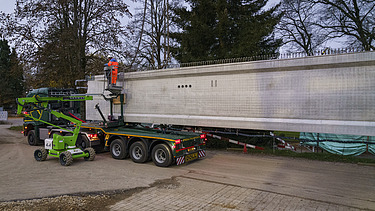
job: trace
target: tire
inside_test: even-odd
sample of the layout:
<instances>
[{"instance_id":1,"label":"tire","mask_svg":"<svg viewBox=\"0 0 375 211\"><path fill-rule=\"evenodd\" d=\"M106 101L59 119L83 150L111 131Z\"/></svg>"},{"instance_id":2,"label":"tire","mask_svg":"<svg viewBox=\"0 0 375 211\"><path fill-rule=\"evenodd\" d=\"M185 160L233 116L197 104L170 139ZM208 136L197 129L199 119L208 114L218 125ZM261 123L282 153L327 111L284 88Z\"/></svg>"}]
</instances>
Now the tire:
<instances>
[{"instance_id":1,"label":"tire","mask_svg":"<svg viewBox=\"0 0 375 211\"><path fill-rule=\"evenodd\" d=\"M95 158L95 150L92 148L86 148L84 151L84 152L89 154L89 157L84 157L84 160L87 161L93 161Z\"/></svg>"},{"instance_id":2,"label":"tire","mask_svg":"<svg viewBox=\"0 0 375 211\"><path fill-rule=\"evenodd\" d=\"M30 130L28 133L28 144L32 146L34 146L38 145L38 142L36 138L35 132L34 130Z\"/></svg>"},{"instance_id":3,"label":"tire","mask_svg":"<svg viewBox=\"0 0 375 211\"><path fill-rule=\"evenodd\" d=\"M89 141L87 137L85 136L87 135L81 135L80 140L77 140L76 146L81 149L83 150L87 148L89 148Z\"/></svg>"},{"instance_id":4,"label":"tire","mask_svg":"<svg viewBox=\"0 0 375 211\"><path fill-rule=\"evenodd\" d=\"M48 151L47 150L43 148L40 148L34 151L34 157L36 161L45 161L47 157L48 153Z\"/></svg>"},{"instance_id":5,"label":"tire","mask_svg":"<svg viewBox=\"0 0 375 211\"><path fill-rule=\"evenodd\" d=\"M167 145L163 144L157 144L153 149L151 154L152 158L153 161L156 166L162 167L166 167L170 166L173 160L172 158L172 154L170 149Z\"/></svg>"},{"instance_id":6,"label":"tire","mask_svg":"<svg viewBox=\"0 0 375 211\"><path fill-rule=\"evenodd\" d=\"M148 159L148 154L146 146L142 141L138 141L134 143L133 143L130 148L130 156L133 161L133 162L138 163L143 163L147 161Z\"/></svg>"},{"instance_id":7,"label":"tire","mask_svg":"<svg viewBox=\"0 0 375 211\"><path fill-rule=\"evenodd\" d=\"M72 164L73 160L71 153L68 151L64 151L66 152L62 152L59 157L60 161L60 164L64 166L68 166Z\"/></svg>"},{"instance_id":8,"label":"tire","mask_svg":"<svg viewBox=\"0 0 375 211\"><path fill-rule=\"evenodd\" d=\"M120 139L116 139L112 141L110 145L110 152L113 158L116 159L124 159L127 155L125 143Z\"/></svg>"}]
</instances>

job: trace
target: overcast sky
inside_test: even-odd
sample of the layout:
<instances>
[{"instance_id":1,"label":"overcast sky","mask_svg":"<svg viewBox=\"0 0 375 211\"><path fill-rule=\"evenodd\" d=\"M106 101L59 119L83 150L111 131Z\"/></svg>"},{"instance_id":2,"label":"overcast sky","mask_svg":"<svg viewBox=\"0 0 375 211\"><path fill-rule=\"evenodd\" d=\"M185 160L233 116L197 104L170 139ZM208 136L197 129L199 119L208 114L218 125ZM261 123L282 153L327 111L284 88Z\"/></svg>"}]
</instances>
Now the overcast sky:
<instances>
[{"instance_id":1,"label":"overcast sky","mask_svg":"<svg viewBox=\"0 0 375 211\"><path fill-rule=\"evenodd\" d=\"M6 13L10 13L14 11L13 10L15 9L15 4L16 0L0 0L0 10Z\"/></svg>"},{"instance_id":2,"label":"overcast sky","mask_svg":"<svg viewBox=\"0 0 375 211\"><path fill-rule=\"evenodd\" d=\"M15 4L16 0L0 0L0 11L2 11L6 13L10 13L14 11L15 7ZM269 3L270 6L274 5L278 2L280 2L280 0L270 0ZM133 3L132 2L128 2L131 3L128 5L133 5ZM134 8L130 8L132 12L133 10L134 12Z\"/></svg>"}]
</instances>

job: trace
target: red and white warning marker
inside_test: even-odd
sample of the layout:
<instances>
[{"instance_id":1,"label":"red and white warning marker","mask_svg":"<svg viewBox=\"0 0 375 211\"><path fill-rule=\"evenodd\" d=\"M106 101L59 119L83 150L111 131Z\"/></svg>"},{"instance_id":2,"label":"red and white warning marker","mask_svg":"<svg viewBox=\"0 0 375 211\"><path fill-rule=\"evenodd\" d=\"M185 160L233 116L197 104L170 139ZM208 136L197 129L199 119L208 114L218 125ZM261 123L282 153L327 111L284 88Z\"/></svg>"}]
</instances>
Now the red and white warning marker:
<instances>
[{"instance_id":1,"label":"red and white warning marker","mask_svg":"<svg viewBox=\"0 0 375 211\"><path fill-rule=\"evenodd\" d=\"M185 157L183 156L181 157L176 158L176 165L180 165L184 163L185 163Z\"/></svg>"},{"instance_id":2,"label":"red and white warning marker","mask_svg":"<svg viewBox=\"0 0 375 211\"><path fill-rule=\"evenodd\" d=\"M245 148L251 148L259 150L264 150L264 148L249 144L234 140L224 137L212 134L208 132L195 130L188 130L191 132L199 133L203 133L207 135L205 136L208 136L221 140L227 141L231 143L239 145L244 146L244 153L246 151Z\"/></svg>"},{"instance_id":3,"label":"red and white warning marker","mask_svg":"<svg viewBox=\"0 0 375 211\"><path fill-rule=\"evenodd\" d=\"M278 148L282 148L289 149L295 151L296 151L296 148L283 140L280 138L275 138L283 144L278 144ZM271 136L275 136L275 133L274 135L271 131L270 134Z\"/></svg>"},{"instance_id":4,"label":"red and white warning marker","mask_svg":"<svg viewBox=\"0 0 375 211\"><path fill-rule=\"evenodd\" d=\"M206 135L214 138L230 142L231 143L239 145L246 147L260 150L264 150L264 148L249 144L234 140L224 137L208 133Z\"/></svg>"}]
</instances>

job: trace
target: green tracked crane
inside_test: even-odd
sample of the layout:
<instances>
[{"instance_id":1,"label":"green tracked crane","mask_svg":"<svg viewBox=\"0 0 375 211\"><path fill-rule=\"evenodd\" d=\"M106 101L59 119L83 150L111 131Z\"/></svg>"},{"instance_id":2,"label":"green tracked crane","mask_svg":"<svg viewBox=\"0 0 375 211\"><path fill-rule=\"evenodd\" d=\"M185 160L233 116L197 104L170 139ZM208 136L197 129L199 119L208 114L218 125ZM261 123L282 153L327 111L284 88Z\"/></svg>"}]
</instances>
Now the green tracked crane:
<instances>
[{"instance_id":1,"label":"green tracked crane","mask_svg":"<svg viewBox=\"0 0 375 211\"><path fill-rule=\"evenodd\" d=\"M72 165L73 159L82 157L86 160L92 161L95 157L95 152L93 148L87 148L82 150L76 146L76 142L79 134L82 122L74 118L68 116L62 113L48 108L48 104L53 102L76 101L82 101L91 100L94 98L91 96L70 96L48 97L39 97L36 95L32 97L18 98L16 100L18 105L17 114L24 113L25 116L30 118L35 121L39 121L63 130L71 132L73 134L70 136L62 136L57 134L53 134L53 138L45 139L45 147L35 150L34 156L37 161L42 161L46 160L47 156L57 157L60 161L60 165L67 166ZM58 118L62 118L67 120L76 125L73 131L61 127L40 119L38 119L29 114L29 112L38 110L50 113Z\"/></svg>"}]
</instances>

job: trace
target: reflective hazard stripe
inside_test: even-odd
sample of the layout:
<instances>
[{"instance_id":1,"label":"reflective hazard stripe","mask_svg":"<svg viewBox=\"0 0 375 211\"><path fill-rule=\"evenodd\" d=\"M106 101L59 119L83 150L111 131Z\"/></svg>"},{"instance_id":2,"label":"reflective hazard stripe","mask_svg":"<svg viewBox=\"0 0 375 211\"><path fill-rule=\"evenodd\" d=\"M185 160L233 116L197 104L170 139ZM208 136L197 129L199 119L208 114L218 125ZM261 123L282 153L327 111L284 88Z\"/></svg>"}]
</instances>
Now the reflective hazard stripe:
<instances>
[{"instance_id":1,"label":"reflective hazard stripe","mask_svg":"<svg viewBox=\"0 0 375 211\"><path fill-rule=\"evenodd\" d=\"M201 150L200 152L199 150L198 157L201 158L206 156L205 150Z\"/></svg>"},{"instance_id":2,"label":"reflective hazard stripe","mask_svg":"<svg viewBox=\"0 0 375 211\"><path fill-rule=\"evenodd\" d=\"M184 156L176 158L176 164L179 165L185 163L185 157Z\"/></svg>"}]
</instances>

